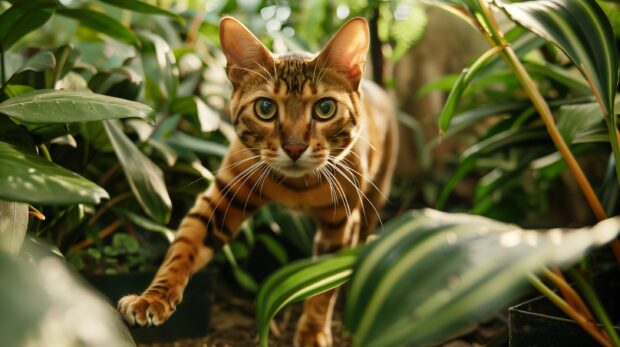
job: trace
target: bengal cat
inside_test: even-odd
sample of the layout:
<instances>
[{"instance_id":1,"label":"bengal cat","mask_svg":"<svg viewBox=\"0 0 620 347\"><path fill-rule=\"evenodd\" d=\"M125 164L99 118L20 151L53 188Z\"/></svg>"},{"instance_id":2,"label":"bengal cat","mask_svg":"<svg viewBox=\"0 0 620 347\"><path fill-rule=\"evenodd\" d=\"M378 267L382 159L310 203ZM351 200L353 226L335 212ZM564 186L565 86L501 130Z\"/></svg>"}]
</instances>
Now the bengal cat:
<instances>
[{"instance_id":1,"label":"bengal cat","mask_svg":"<svg viewBox=\"0 0 620 347\"><path fill-rule=\"evenodd\" d=\"M221 44L227 60L227 72L233 87L231 106L232 121L238 136L232 143L213 184L197 199L193 207L181 222L177 235L153 281L143 294L125 296L119 302L120 312L131 325L160 325L171 315L182 298L183 291L191 275L209 262L217 251L236 236L241 223L266 204L279 203L289 208L307 213L315 218L319 227L314 242L314 255L332 252L364 240L377 224L378 212L386 200L395 163L397 127L390 99L378 86L362 80L369 39L367 22L361 18L353 18L341 28L319 54L293 53L274 55L242 24L233 18L225 17L220 24ZM331 346L331 316L337 292L330 291L305 300L303 314L298 322L295 340L296 346Z\"/></svg>"}]
</instances>

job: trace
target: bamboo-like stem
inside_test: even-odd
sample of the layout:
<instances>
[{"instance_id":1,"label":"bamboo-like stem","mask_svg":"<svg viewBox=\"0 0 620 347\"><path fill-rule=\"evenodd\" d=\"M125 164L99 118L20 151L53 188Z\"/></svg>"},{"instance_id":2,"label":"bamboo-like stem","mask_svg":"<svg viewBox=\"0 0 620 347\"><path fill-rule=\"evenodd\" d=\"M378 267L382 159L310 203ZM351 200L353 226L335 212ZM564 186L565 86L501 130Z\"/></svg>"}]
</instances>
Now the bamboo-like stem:
<instances>
[{"instance_id":1,"label":"bamboo-like stem","mask_svg":"<svg viewBox=\"0 0 620 347\"><path fill-rule=\"evenodd\" d=\"M584 317L559 296L544 284L539 278L532 274L530 276L530 283L554 303L559 308L574 320L600 344L606 347L613 347L612 343L609 341L608 337L600 333L598 327Z\"/></svg>"},{"instance_id":2,"label":"bamboo-like stem","mask_svg":"<svg viewBox=\"0 0 620 347\"><path fill-rule=\"evenodd\" d=\"M551 110L511 46L502 33L486 0L479 0L480 7L484 11L483 15L490 32L482 31L483 35L492 46L507 46L501 53L504 60L519 82L537 110L554 144L566 162L595 215L599 220L606 219L607 215L587 178L560 133L555 123ZM605 346L612 346L607 336L600 333L597 327L576 311L575 308L580 309L585 314L592 316L582 299L569 285L564 278L550 272L548 274L567 296L571 298L573 307L563 300L547 287L536 277L532 276L531 281L533 285L586 330L600 343ZM617 258L620 262L620 242L614 241L612 245ZM612 137L611 141L616 140Z\"/></svg>"},{"instance_id":3,"label":"bamboo-like stem","mask_svg":"<svg viewBox=\"0 0 620 347\"><path fill-rule=\"evenodd\" d=\"M607 335L611 340L615 347L620 347L620 339L608 315L595 292L593 288L579 272L571 269L569 273L584 296L592 308L598 319L601 323Z\"/></svg>"},{"instance_id":4,"label":"bamboo-like stem","mask_svg":"<svg viewBox=\"0 0 620 347\"><path fill-rule=\"evenodd\" d=\"M93 226L96 221L109 209L115 205L131 197L133 192L129 191L118 195L111 199L90 218L85 225L87 227Z\"/></svg>"},{"instance_id":5,"label":"bamboo-like stem","mask_svg":"<svg viewBox=\"0 0 620 347\"><path fill-rule=\"evenodd\" d=\"M587 320L593 321L594 317L589 308L581 298L577 292L570 286L561 272L557 269L550 270L547 268L543 268L543 275L551 282L558 287L564 298L570 305L572 307L576 308Z\"/></svg>"},{"instance_id":6,"label":"bamboo-like stem","mask_svg":"<svg viewBox=\"0 0 620 347\"><path fill-rule=\"evenodd\" d=\"M102 239L111 234L115 231L122 225L122 221L120 220L116 220L116 221L98 233L99 237L102 238ZM91 239L86 239L79 243L78 243L71 247L69 252L72 253L83 249L93 244L95 242Z\"/></svg>"},{"instance_id":7,"label":"bamboo-like stem","mask_svg":"<svg viewBox=\"0 0 620 347\"><path fill-rule=\"evenodd\" d=\"M607 216L598 198L580 166L577 162L570 149L562 137L556 125L551 111L543 96L540 93L536 85L527 72L510 44L505 38L498 26L486 0L479 0L487 18L487 23L491 33L482 32L492 46L505 45L505 49L501 51L502 56L532 102L535 108L538 112L554 144L566 162L570 170L586 198L595 215L599 220L606 219Z\"/></svg>"}]
</instances>

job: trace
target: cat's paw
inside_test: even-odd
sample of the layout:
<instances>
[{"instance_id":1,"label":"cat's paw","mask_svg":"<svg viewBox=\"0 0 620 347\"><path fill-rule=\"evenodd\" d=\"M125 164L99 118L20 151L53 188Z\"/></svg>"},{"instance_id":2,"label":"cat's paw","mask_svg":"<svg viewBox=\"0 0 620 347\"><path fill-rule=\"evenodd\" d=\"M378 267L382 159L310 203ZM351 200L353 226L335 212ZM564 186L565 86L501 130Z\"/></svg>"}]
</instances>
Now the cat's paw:
<instances>
[{"instance_id":1,"label":"cat's paw","mask_svg":"<svg viewBox=\"0 0 620 347\"><path fill-rule=\"evenodd\" d=\"M127 295L120 299L118 303L118 309L125 321L131 325L146 326L158 326L168 319L175 310L177 305L181 299L180 295L171 295L163 296L155 294L144 294L142 295Z\"/></svg>"},{"instance_id":2,"label":"cat's paw","mask_svg":"<svg viewBox=\"0 0 620 347\"><path fill-rule=\"evenodd\" d=\"M297 326L297 327L294 339L294 347L332 347L333 344L332 339L331 331L328 327L327 330L323 327L312 324L306 321L304 316L302 316Z\"/></svg>"}]
</instances>

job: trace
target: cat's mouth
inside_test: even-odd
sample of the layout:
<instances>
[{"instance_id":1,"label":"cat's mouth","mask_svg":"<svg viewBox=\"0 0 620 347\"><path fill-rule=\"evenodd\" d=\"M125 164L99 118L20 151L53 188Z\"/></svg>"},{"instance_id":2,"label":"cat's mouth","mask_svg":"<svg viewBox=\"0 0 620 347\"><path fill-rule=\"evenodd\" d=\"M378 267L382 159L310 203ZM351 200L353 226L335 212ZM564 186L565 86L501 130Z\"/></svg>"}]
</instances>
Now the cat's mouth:
<instances>
[{"instance_id":1,"label":"cat's mouth","mask_svg":"<svg viewBox=\"0 0 620 347\"><path fill-rule=\"evenodd\" d=\"M287 177L299 178L310 174L314 174L321 165L316 165L316 164L303 161L297 161L295 162L291 161L287 163L271 164L278 172Z\"/></svg>"}]
</instances>

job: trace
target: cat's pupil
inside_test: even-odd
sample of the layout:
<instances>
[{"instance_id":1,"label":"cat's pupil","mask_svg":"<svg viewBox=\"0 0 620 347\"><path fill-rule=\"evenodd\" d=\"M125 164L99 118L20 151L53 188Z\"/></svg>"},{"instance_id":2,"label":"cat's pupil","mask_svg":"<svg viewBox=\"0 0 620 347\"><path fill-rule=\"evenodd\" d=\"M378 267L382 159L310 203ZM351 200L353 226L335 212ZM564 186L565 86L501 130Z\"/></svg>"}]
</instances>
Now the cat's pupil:
<instances>
[{"instance_id":1,"label":"cat's pupil","mask_svg":"<svg viewBox=\"0 0 620 347\"><path fill-rule=\"evenodd\" d=\"M267 99L264 99L260 101L260 109L261 113L265 115L269 115L271 114L273 110L274 104L273 102Z\"/></svg>"},{"instance_id":2,"label":"cat's pupil","mask_svg":"<svg viewBox=\"0 0 620 347\"><path fill-rule=\"evenodd\" d=\"M322 114L325 115L329 114L331 111L332 105L331 101L326 99L327 100L324 100L320 101L319 106L319 108Z\"/></svg>"}]
</instances>

